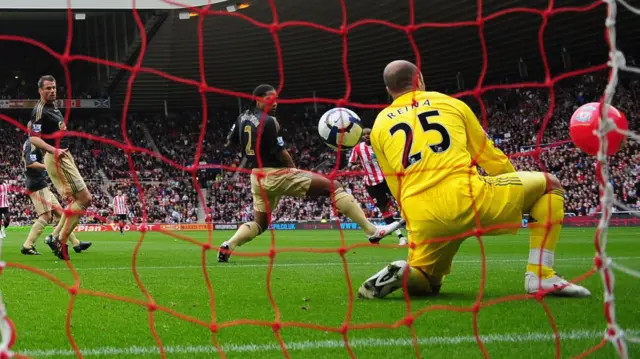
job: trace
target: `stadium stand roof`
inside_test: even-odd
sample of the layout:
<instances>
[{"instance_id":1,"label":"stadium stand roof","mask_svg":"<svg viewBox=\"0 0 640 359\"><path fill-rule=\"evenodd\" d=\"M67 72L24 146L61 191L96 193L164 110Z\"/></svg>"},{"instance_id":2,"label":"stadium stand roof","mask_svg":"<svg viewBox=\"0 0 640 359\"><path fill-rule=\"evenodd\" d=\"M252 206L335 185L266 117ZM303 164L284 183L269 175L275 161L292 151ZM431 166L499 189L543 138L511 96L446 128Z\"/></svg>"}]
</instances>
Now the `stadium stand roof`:
<instances>
[{"instance_id":1,"label":"stadium stand roof","mask_svg":"<svg viewBox=\"0 0 640 359\"><path fill-rule=\"evenodd\" d=\"M198 56L198 23L203 20L204 68L206 81L211 86L248 93L259 83L279 84L279 75L274 41L268 29L259 28L241 18L232 16L212 16L182 20L172 13L149 43L143 65L196 81L200 79ZM311 97L314 90L318 97L340 98L345 94L345 76L342 64L342 36L311 28L291 26L278 31L284 67L284 87L280 97L289 98ZM422 67L428 87L457 92L455 75L460 71L468 88L474 87L482 68L482 54L478 29L475 25L450 28L423 28L412 33L422 58ZM488 50L488 64L485 84L501 82L509 75L509 82L518 82L518 62L521 57L526 63L531 80L542 80L543 69L538 42L538 35L543 19L536 14L514 13L486 21L484 27ZM348 65L352 98L385 98L381 75L384 65L391 60L401 58L413 60L415 56L405 32L376 24L365 24L348 31ZM607 8L603 5L587 12L558 14L551 17L543 35L548 58L553 74L563 72L561 50L565 46L576 63L599 64L606 62L607 48L604 37L604 21ZM136 80L133 92L132 108L159 105L165 98L171 106L201 106L197 87L175 83L150 74L140 74ZM315 0L275 0L279 22L298 20L312 22L334 28L340 27L343 16L339 1ZM347 10L346 19L349 24L367 18L385 20L401 25L409 24L409 0L346 0ZM416 23L473 21L478 17L475 2L453 2L445 0L415 1ZM621 48L639 38L640 29L632 26L633 17L626 11L619 9L618 37ZM256 1L241 13L266 24L274 22L268 1ZM482 12L486 16L501 10L518 6L517 2L484 1ZM555 6L585 6L584 2L576 0L556 1ZM526 6L542 10L548 5L545 0L527 1ZM225 100L235 104L236 99L207 94L211 103ZM122 96L126 81L125 77L116 93Z\"/></svg>"},{"instance_id":2,"label":"stadium stand roof","mask_svg":"<svg viewBox=\"0 0 640 359\"><path fill-rule=\"evenodd\" d=\"M31 10L52 9L67 9L68 4L66 0L34 0L24 1L0 0L0 8L5 9ZM136 9L170 9L183 8L178 5L191 6L203 6L209 4L214 4L229 1L227 0L181 0L175 1L153 0L137 0L135 3ZM131 9L133 4L132 0L113 0L107 1L85 0L73 0L72 5L74 9L92 9L96 10L117 9Z\"/></svg>"},{"instance_id":3,"label":"stadium stand roof","mask_svg":"<svg viewBox=\"0 0 640 359\"><path fill-rule=\"evenodd\" d=\"M209 85L248 94L259 83L270 83L277 87L280 78L276 48L270 32L234 15L242 14L265 24L274 22L268 0L252 0L249 7L223 16L193 17L185 21L179 18L180 10L155 12L155 22L142 65L195 81L200 81L198 54L198 24L203 20L203 47L205 79ZM314 92L319 97L342 98L346 89L345 74L342 63L343 41L340 35L307 27L291 26L280 29L278 35L282 50L284 85L281 98L311 97ZM483 65L478 26L469 25L443 28L421 28L412 33L422 59L422 68L428 88L457 93L456 74L460 73L467 89L475 87ZM487 72L484 83L519 82L518 63L521 59L526 63L530 82L543 80L543 69L537 35L543 22L539 15L519 12L496 17L483 23L488 52ZM346 37L348 49L348 73L351 80L351 99L359 101L381 101L386 97L381 75L385 63L398 58L414 60L415 56L406 32L377 24L363 24L351 29ZM553 74L564 72L561 53L565 46L575 67L605 63L608 55L603 31L607 7L603 3L585 13L567 12L551 16L543 34L546 52ZM198 87L176 83L153 74L139 73L134 84L130 109L135 110L161 109L166 98L170 108L198 108L202 106ZM342 24L343 13L338 0L274 0L279 22L306 21L337 29ZM346 23L351 24L366 18L384 20L403 26L409 24L409 0L346 0ZM416 24L427 22L449 23L474 21L478 18L476 1L453 2L445 0L415 1ZM628 55L639 51L640 27L634 25L634 15L619 6L617 23L619 47ZM549 4L543 0L533 0L525 2L484 0L482 13L485 17L498 11L524 6L544 10ZM118 76L111 75L109 86L113 105L121 104L124 99L129 73ZM208 93L207 98L211 106L223 103L233 106L238 102L235 98ZM568 6L587 6L582 0L557 0L553 8ZM229 5L228 1L215 4L212 8L223 10ZM134 62L137 55L134 51L130 64Z\"/></svg>"}]
</instances>

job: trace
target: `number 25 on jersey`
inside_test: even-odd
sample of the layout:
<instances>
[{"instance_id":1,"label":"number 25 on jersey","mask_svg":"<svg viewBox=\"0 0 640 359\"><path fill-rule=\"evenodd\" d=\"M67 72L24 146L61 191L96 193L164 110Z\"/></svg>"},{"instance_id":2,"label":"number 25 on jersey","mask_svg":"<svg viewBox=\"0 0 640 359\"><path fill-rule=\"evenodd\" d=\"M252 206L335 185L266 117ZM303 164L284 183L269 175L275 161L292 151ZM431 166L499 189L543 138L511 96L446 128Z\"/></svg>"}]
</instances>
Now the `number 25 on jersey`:
<instances>
[{"instance_id":1,"label":"number 25 on jersey","mask_svg":"<svg viewBox=\"0 0 640 359\"><path fill-rule=\"evenodd\" d=\"M446 128L442 124L429 122L429 118L440 116L439 110L428 110L417 115L424 134L430 131L436 131L441 134L442 140L440 143L428 145L429 149L436 154L442 153L448 150L451 145L451 138ZM414 135L412 128L409 124L403 122L395 125L390 129L390 133L393 137L399 131L404 132L406 140L405 143L402 158L402 166L406 169L423 159L422 158L422 149L415 150L413 149Z\"/></svg>"}]
</instances>

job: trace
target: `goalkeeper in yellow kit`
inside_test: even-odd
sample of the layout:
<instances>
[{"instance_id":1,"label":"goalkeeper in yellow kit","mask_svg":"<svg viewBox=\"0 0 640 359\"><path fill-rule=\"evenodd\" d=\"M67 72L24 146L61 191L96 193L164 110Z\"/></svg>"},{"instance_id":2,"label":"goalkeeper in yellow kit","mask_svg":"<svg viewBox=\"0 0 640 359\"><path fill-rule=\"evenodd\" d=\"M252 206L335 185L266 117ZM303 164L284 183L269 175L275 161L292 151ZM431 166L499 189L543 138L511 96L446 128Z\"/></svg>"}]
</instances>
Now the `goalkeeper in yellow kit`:
<instances>
[{"instance_id":1,"label":"goalkeeper in yellow kit","mask_svg":"<svg viewBox=\"0 0 640 359\"><path fill-rule=\"evenodd\" d=\"M475 228L482 228L484 235L495 235L518 232L524 212L530 214L530 252L525 277L525 290L530 293L548 289L552 294L576 297L590 296L590 292L585 288L568 282L556 274L553 268L555 247L558 240L564 215L564 192L557 178L547 173L537 172L516 172L509 159L490 141L473 112L464 102L437 92L426 92L422 75L414 64L401 60L388 63L383 76L387 91L395 101L377 116L371 134L372 147L392 193L401 206L409 237L410 249L407 261L395 261L365 281L358 290L360 298L381 298L402 287L406 275L408 293L413 296L439 294L444 276L450 273L452 261L465 237L473 236ZM482 167L490 176L479 175L476 165Z\"/></svg>"}]
</instances>

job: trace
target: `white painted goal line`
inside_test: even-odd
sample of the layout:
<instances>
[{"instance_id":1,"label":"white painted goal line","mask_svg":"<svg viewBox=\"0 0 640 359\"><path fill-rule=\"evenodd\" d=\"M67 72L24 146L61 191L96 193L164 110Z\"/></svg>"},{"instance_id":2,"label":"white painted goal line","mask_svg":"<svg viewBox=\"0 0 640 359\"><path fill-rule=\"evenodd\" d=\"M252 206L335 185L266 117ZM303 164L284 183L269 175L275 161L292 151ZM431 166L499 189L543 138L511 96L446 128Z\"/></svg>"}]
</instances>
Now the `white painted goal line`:
<instances>
[{"instance_id":1,"label":"white painted goal line","mask_svg":"<svg viewBox=\"0 0 640 359\"><path fill-rule=\"evenodd\" d=\"M343 262L297 263L278 263L277 258L272 267L320 267L343 266ZM217 263L215 264L207 264L206 268L227 269L235 269L261 267L267 267L270 265L265 263L261 264L223 264ZM202 265L164 266L150 266L138 265L136 270L158 270L189 269L201 269ZM78 271L132 271L132 266L123 266L121 267L73 267ZM587 257L569 257L567 258L557 258L555 262L566 262L593 263L593 258ZM513 263L525 265L527 262L527 258L519 259L491 259L487 258L486 263ZM346 261L349 266L380 265L386 265L390 261L359 262ZM479 259L459 260L454 260L454 265L459 264L465 265L472 264L479 264L483 261ZM65 265L65 267L39 268L44 271L70 271ZM626 257L615 257L614 260L635 260L640 259L640 256L630 256Z\"/></svg>"},{"instance_id":2,"label":"white painted goal line","mask_svg":"<svg viewBox=\"0 0 640 359\"><path fill-rule=\"evenodd\" d=\"M531 332L525 333L490 334L480 336L484 343L515 343L538 342L550 342L554 340L553 333L542 333ZM129 347L104 347L80 349L83 356L112 356L158 354L159 350L157 346L131 346ZM411 338L356 338L349 340L350 347L356 348L409 347L413 345ZM319 341L307 341L285 342L287 350L293 351L344 348L344 342L340 340L323 340ZM476 344L476 338L472 336L435 336L433 337L418 337L418 343L422 346L444 346L468 343ZM268 344L222 344L222 350L226 353L254 353L276 351L282 351L277 342ZM180 354L217 353L216 348L212 346L198 345L164 346L165 353ZM564 341L569 340L586 340L604 338L604 331L599 331L574 330L560 333L560 339ZM27 349L18 353L32 357L75 356L74 351L67 349ZM629 330L627 334L640 334L639 330Z\"/></svg>"}]
</instances>

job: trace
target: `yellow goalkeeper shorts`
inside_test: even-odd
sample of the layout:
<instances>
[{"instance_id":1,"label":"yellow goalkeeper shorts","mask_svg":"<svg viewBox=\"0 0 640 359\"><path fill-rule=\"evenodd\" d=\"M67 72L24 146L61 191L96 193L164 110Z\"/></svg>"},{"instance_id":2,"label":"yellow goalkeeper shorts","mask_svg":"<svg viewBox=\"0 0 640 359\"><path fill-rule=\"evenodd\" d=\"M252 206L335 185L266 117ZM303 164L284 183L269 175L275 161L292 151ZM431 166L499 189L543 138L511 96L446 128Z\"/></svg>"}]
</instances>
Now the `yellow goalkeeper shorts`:
<instances>
[{"instance_id":1,"label":"yellow goalkeeper shorts","mask_svg":"<svg viewBox=\"0 0 640 359\"><path fill-rule=\"evenodd\" d=\"M546 192L547 182L544 172L516 172L493 177L481 176L460 178L447 181L421 194L428 212L427 220L406 220L410 243L415 243L415 248L409 250L408 262L412 267L416 267L433 276L442 276L450 273L452 261L464 239L474 235L472 231L480 225L485 231L483 235L515 234L521 226L522 216ZM407 218L411 218L411 208L405 208Z\"/></svg>"}]
</instances>

